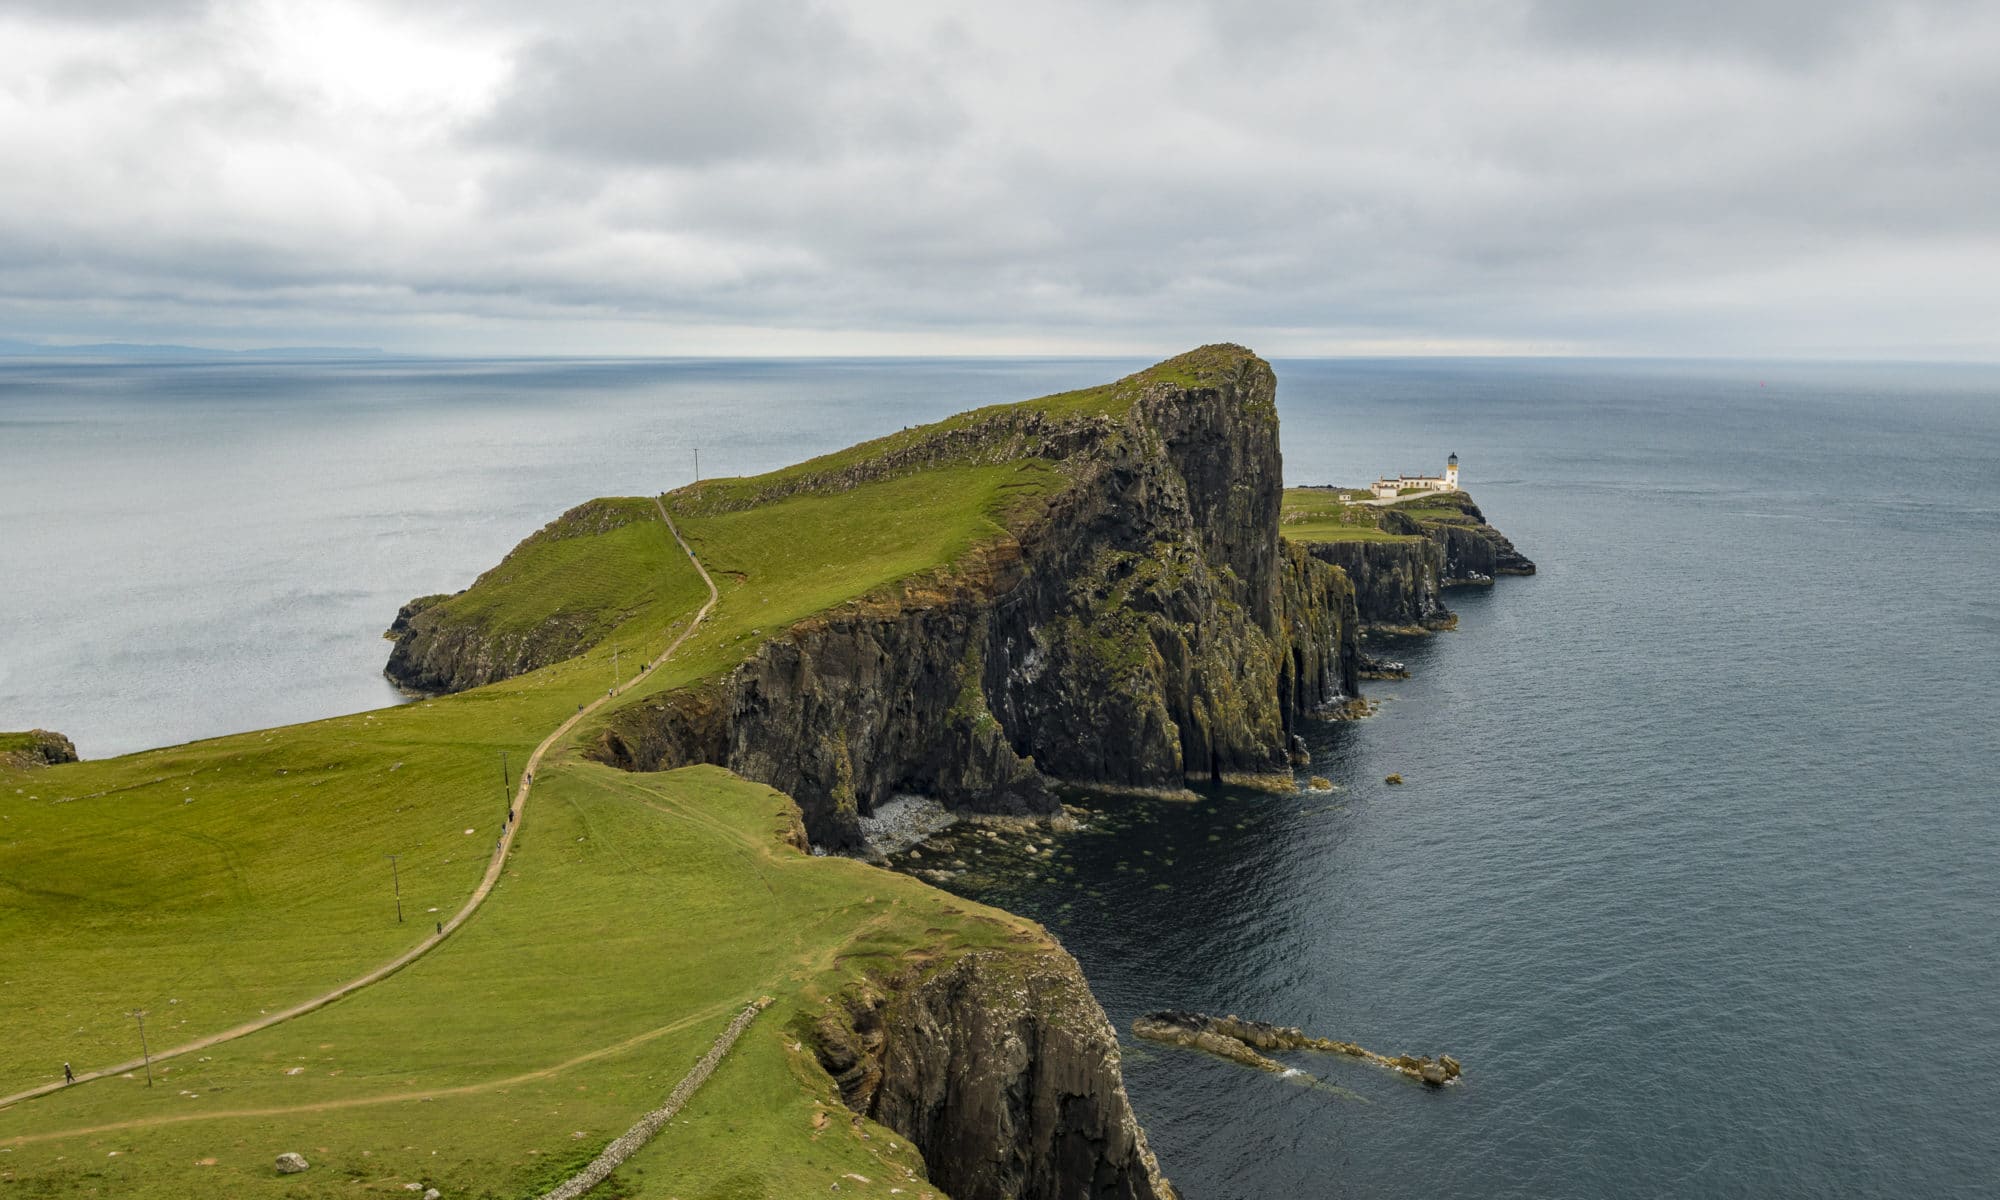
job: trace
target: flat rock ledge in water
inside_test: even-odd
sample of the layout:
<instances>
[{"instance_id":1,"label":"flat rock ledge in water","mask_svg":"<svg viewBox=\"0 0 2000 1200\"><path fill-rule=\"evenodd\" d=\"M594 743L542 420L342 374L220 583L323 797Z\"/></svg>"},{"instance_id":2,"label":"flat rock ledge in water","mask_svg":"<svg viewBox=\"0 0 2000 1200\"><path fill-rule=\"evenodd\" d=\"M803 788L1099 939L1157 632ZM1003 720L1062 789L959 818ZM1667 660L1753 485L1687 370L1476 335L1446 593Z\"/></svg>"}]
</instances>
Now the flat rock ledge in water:
<instances>
[{"instance_id":1,"label":"flat rock ledge in water","mask_svg":"<svg viewBox=\"0 0 2000 1200\"><path fill-rule=\"evenodd\" d=\"M1374 1053L1354 1043L1309 1036L1300 1029L1244 1020L1233 1015L1220 1017L1180 1010L1163 1010L1146 1014L1134 1020L1133 1031L1139 1037L1202 1050L1268 1072L1281 1073L1288 1068L1258 1051L1302 1049L1361 1058L1432 1086L1442 1086L1460 1077L1460 1062L1446 1054L1434 1059L1404 1054L1392 1057Z\"/></svg>"}]
</instances>

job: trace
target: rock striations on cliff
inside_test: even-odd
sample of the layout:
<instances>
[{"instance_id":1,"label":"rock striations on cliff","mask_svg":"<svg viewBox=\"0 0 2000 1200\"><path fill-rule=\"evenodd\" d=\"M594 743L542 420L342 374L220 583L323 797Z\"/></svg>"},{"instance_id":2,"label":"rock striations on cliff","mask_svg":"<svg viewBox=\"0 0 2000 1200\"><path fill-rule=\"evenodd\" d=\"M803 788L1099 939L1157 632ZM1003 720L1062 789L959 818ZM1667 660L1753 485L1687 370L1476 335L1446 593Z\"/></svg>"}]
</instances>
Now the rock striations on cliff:
<instances>
[{"instance_id":1,"label":"rock striations on cliff","mask_svg":"<svg viewBox=\"0 0 2000 1200\"><path fill-rule=\"evenodd\" d=\"M1176 1194L1163 1177L1129 1105L1122 1081L1118 1038L1069 955L1051 944L1041 953L989 949L913 968L902 977L848 991L805 1033L849 1108L909 1137L930 1166L932 1179L956 1200L1171 1200Z\"/></svg>"},{"instance_id":2,"label":"rock striations on cliff","mask_svg":"<svg viewBox=\"0 0 2000 1200\"><path fill-rule=\"evenodd\" d=\"M734 504L761 503L802 490L837 490L938 463L1040 458L1059 469L1064 483L1008 519L1005 536L937 574L791 627L723 678L627 708L613 718L596 753L607 762L638 770L712 761L794 796L815 844L844 849L860 843L858 817L896 792L920 792L961 807L1025 813L1053 811L1052 782L1155 788L1286 771L1294 720L1356 692L1358 661L1353 590L1340 570L1283 544L1277 533L1282 481L1272 370L1243 347L1210 345L1088 396L989 409L899 438L894 451L818 473L795 471ZM672 500L697 512L708 500L698 488Z\"/></svg>"},{"instance_id":3,"label":"rock striations on cliff","mask_svg":"<svg viewBox=\"0 0 2000 1200\"><path fill-rule=\"evenodd\" d=\"M1454 627L1457 619L1444 602L1445 589L1492 584L1497 575L1534 575L1536 567L1488 522L1466 492L1431 493L1386 507L1375 507L1347 489L1301 488L1288 493L1287 535L1315 558L1341 568L1354 586L1358 617L1366 630L1416 634ZM1327 520L1329 510L1341 514L1339 520Z\"/></svg>"}]
</instances>

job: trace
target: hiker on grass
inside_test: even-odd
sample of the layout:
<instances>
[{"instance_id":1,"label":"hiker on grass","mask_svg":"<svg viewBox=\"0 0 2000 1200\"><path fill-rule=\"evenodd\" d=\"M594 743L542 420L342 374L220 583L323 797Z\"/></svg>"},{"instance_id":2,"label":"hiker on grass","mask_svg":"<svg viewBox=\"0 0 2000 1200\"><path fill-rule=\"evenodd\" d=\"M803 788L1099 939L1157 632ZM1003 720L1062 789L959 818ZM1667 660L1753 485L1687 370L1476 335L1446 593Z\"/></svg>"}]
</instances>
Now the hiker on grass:
<instances>
[{"instance_id":1,"label":"hiker on grass","mask_svg":"<svg viewBox=\"0 0 2000 1200\"><path fill-rule=\"evenodd\" d=\"M75 1080L74 1074L70 1062L64 1062L63 1068L65 1079L65 1085L73 1084Z\"/></svg>"}]
</instances>

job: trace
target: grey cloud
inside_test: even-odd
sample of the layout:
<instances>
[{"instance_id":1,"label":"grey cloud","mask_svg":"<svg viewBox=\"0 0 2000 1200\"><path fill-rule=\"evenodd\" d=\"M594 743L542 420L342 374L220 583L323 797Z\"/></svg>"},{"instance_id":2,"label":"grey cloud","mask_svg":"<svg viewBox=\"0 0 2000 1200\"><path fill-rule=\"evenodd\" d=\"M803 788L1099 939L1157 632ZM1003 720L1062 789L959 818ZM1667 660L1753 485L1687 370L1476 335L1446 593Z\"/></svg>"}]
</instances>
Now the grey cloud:
<instances>
[{"instance_id":1,"label":"grey cloud","mask_svg":"<svg viewBox=\"0 0 2000 1200\"><path fill-rule=\"evenodd\" d=\"M1675 0L1659 3L1612 0L1532 0L1528 10L1532 25L1560 39L1572 39L1625 52L1679 54L1725 52L1752 54L1780 62L1802 63L1839 50L1851 49L1858 40L1881 33L1896 20L1919 16L1947 20L1967 10L1977 0L1912 0L1906 3L1882 3L1877 0Z\"/></svg>"},{"instance_id":2,"label":"grey cloud","mask_svg":"<svg viewBox=\"0 0 2000 1200\"><path fill-rule=\"evenodd\" d=\"M76 24L129 22L134 21L165 22L179 20L204 11L209 7L209 0L0 0L0 16L17 15Z\"/></svg>"},{"instance_id":3,"label":"grey cloud","mask_svg":"<svg viewBox=\"0 0 2000 1200\"><path fill-rule=\"evenodd\" d=\"M954 123L945 96L919 71L896 72L899 65L855 38L832 10L796 1L727 7L691 21L661 15L621 15L605 27L546 34L521 53L509 92L476 133L496 141L517 143L556 155L593 157L646 165L697 166L733 159L779 155L815 157L868 141L903 144L930 140Z\"/></svg>"},{"instance_id":4,"label":"grey cloud","mask_svg":"<svg viewBox=\"0 0 2000 1200\"><path fill-rule=\"evenodd\" d=\"M1022 335L1126 345L1209 337L1410 337L1669 352L1840 350L1855 342L2000 346L1977 314L2000 309L2000 93L1988 65L2000 51L2000 17L1969 8L1836 0L1810 54L1784 30L1803 7L1757 3L1689 31L1622 7L1612 16L1570 4L1173 3L1126 0L963 9L733 5L710 9L576 8L551 26L537 5L495 0L447 6L436 41L504 46L508 64L429 130L303 86L213 29L162 62L114 33L45 72L62 141L0 126L0 149L27 167L0 182L0 313L77 321L75 336L116 338L119 323L255 324L338 325L342 342L373 320L389 345L426 323L480 330L510 351L606 322L668 330L718 326Z\"/></svg>"}]
</instances>

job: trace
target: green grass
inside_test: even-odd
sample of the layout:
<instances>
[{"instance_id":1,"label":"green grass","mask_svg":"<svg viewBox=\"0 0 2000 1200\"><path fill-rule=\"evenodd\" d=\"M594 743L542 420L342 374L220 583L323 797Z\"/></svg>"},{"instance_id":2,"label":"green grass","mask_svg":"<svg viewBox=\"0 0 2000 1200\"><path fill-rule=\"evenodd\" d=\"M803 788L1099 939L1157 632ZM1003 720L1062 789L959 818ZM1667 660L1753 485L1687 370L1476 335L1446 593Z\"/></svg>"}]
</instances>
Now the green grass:
<instances>
[{"instance_id":1,"label":"green grass","mask_svg":"<svg viewBox=\"0 0 2000 1200\"><path fill-rule=\"evenodd\" d=\"M607 650L454 697L110 759L0 774L0 1025L0 1094L42 1082L68 1060L80 1068L130 1058L138 1048L129 1008L150 1009L148 1029L156 1045L189 1040L308 998L409 947L433 921L456 910L482 873L506 808L499 756L506 751L515 774L540 738L610 681ZM396 924L389 853L396 853L407 922ZM678 591L682 572L700 586L684 556L660 569ZM630 642L661 641L651 630L633 629Z\"/></svg>"},{"instance_id":2,"label":"green grass","mask_svg":"<svg viewBox=\"0 0 2000 1200\"><path fill-rule=\"evenodd\" d=\"M424 1182L455 1196L524 1196L563 1177L659 1101L746 1001L775 998L689 1112L622 1174L637 1194L707 1195L689 1184L706 1177L749 1197L817 1194L848 1172L898 1184L921 1165L899 1136L875 1127L854 1129L823 1074L792 1044L791 1019L862 973L894 971L906 950L1042 944L1035 927L855 861L813 858L779 841L792 818L787 798L714 767L638 776L575 760L544 768L537 804L504 882L478 916L440 949L392 978L337 1005L195 1057L159 1065L153 1089L141 1077L92 1083L0 1114L0 1163L22 1194L353 1196ZM300 1150L314 1169L283 1181L270 1170L275 1154ZM834 1114L824 1134L812 1125L817 1111ZM887 1195L848 1180L842 1190Z\"/></svg>"},{"instance_id":3,"label":"green grass","mask_svg":"<svg viewBox=\"0 0 2000 1200\"><path fill-rule=\"evenodd\" d=\"M30 751L36 747L37 741L32 732L0 732L0 754Z\"/></svg>"},{"instance_id":4,"label":"green grass","mask_svg":"<svg viewBox=\"0 0 2000 1200\"><path fill-rule=\"evenodd\" d=\"M735 510L802 492L836 491L851 485L857 475L904 475L948 465L987 465L1035 454L1051 425L1060 426L1096 418L1121 419L1138 399L1152 388L1218 386L1240 367L1247 352L1235 347L1219 345L1199 348L1109 384L967 411L934 423L916 426L756 477L710 479L680 491L678 511L694 515Z\"/></svg>"},{"instance_id":5,"label":"green grass","mask_svg":"<svg viewBox=\"0 0 2000 1200\"><path fill-rule=\"evenodd\" d=\"M1283 493L1280 533L1293 542L1370 541L1413 541L1412 536L1389 533L1377 527L1382 510L1358 502L1370 498L1365 489L1289 488Z\"/></svg>"},{"instance_id":6,"label":"green grass","mask_svg":"<svg viewBox=\"0 0 2000 1200\"><path fill-rule=\"evenodd\" d=\"M392 978L308 1016L161 1066L160 1086L106 1079L0 1111L0 1179L21 1196L353 1195L433 1182L451 1196L525 1196L563 1176L660 1099L746 1000L776 997L688 1112L614 1181L627 1195L785 1196L902 1187L920 1164L895 1134L854 1125L787 1027L860 971L888 971L911 948L1043 943L1032 929L894 874L779 847L790 801L713 768L630 776L579 759L596 730L584 727L544 762L508 872L479 914L444 945ZM484 869L504 806L498 759L506 751L515 772L544 734L609 684L614 644L627 667L657 654L691 619L707 591L644 500L609 500L572 511L447 605L495 630L533 630L552 613L576 615L588 652L500 684L400 707L98 761L0 773L0 1093L133 1056L138 1045L127 1010L144 1007L154 1048L186 1041L311 997L394 956L459 907ZM1004 542L1067 478L1027 439L907 470L841 473L915 441L901 435L783 472L685 489L667 501L721 591L715 611L677 655L618 704L724 673L785 627L818 613L985 569L979 548ZM1152 385L1211 381L1242 358L1207 349L1114 384L1013 407L1038 419L1114 416ZM280 1183L271 1156L296 1148L316 1166ZM386 858L398 853L406 923L397 925ZM927 429L967 428L976 414Z\"/></svg>"},{"instance_id":7,"label":"green grass","mask_svg":"<svg viewBox=\"0 0 2000 1200\"><path fill-rule=\"evenodd\" d=\"M578 507L525 540L467 590L434 605L435 611L476 624L495 634L527 634L558 622L577 651L597 644L621 625L687 609L705 595L693 573L673 570L684 557L659 518L652 497L599 499ZM682 586L662 588L669 578Z\"/></svg>"},{"instance_id":8,"label":"green grass","mask_svg":"<svg viewBox=\"0 0 2000 1200\"><path fill-rule=\"evenodd\" d=\"M766 1098L759 1107L731 1106L722 1126L762 1120L769 1151L736 1173L763 1183L717 1177L726 1194L779 1195L829 1169L900 1180L911 1156L881 1163L890 1135L859 1139L844 1119L815 1139L800 1112L834 1102L826 1081L777 1039L801 987L830 988L862 958L774 981L767 951L828 956L869 912L840 890L856 884L931 906L949 900L918 883L850 863L794 857L839 884L800 882L800 903L765 922L776 878L739 835L710 859L714 878L698 881L685 857L728 775L686 803L692 773L633 777L584 763L543 764L513 868L478 917L447 944L399 975L316 1014L164 1066L165 1089L108 1080L0 1112L0 1147L11 1137L140 1119L218 1098L234 1111L357 1101L399 1090L493 1085L493 1093L182 1123L18 1145L0 1164L43 1194L272 1191L267 1164L283 1148L338 1159L341 1173L301 1177L351 1188L346 1172L415 1181L442 1148L455 1196L474 1178L498 1196L523 1194L579 1141L594 1149L655 1102L743 1002L762 988L782 1001L746 1035L745 1058L710 1084ZM483 869L502 808L498 752L518 767L535 741L609 681L608 646L498 685L402 707L108 760L0 775L0 982L0 1092L47 1080L66 1059L83 1069L133 1055L137 1032L123 1011L144 1006L154 1046L182 1041L301 1000L392 956L461 903ZM790 622L903 583L919 585L1004 533L1004 522L1063 481L1050 463L1036 460L933 471L684 522L723 595L710 621L633 696L696 681L729 668ZM614 632L621 643L656 654L706 593L679 550L663 558L645 540L592 538L600 555L627 553L656 571L673 605L641 605ZM692 1014L706 1019L591 1065L586 1096L565 1079L497 1084ZM934 913L890 940L906 946L967 935ZM407 924L396 926L385 853L399 852ZM760 788L760 845L787 803ZM479 599L497 611L519 602L496 576ZM509 949L474 950L499 929ZM521 587L545 589L547 576L523 572ZM691 943L741 957L708 961ZM630 564L598 564L600 574L621 577Z\"/></svg>"}]
</instances>

